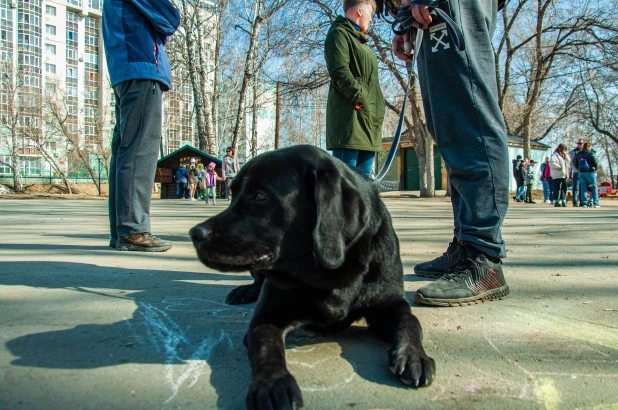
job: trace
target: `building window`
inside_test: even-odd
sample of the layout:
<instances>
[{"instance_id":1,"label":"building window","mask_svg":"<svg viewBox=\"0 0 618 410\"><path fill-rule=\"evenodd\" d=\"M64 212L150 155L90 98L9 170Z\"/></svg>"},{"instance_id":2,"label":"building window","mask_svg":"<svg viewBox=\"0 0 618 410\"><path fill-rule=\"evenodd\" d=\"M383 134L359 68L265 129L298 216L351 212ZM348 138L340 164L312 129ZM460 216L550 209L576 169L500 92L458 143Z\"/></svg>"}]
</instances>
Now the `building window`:
<instances>
[{"instance_id":1,"label":"building window","mask_svg":"<svg viewBox=\"0 0 618 410\"><path fill-rule=\"evenodd\" d=\"M46 25L46 33L52 35L56 35L56 27L52 25Z\"/></svg>"},{"instance_id":2,"label":"building window","mask_svg":"<svg viewBox=\"0 0 618 410\"><path fill-rule=\"evenodd\" d=\"M21 158L21 173L26 176L31 175L41 175L41 161L37 158Z\"/></svg>"},{"instance_id":3,"label":"building window","mask_svg":"<svg viewBox=\"0 0 618 410\"><path fill-rule=\"evenodd\" d=\"M56 16L56 7L48 5L46 5L46 13L53 16Z\"/></svg>"},{"instance_id":4,"label":"building window","mask_svg":"<svg viewBox=\"0 0 618 410\"><path fill-rule=\"evenodd\" d=\"M67 40L70 41L78 41L78 33L73 31L67 30Z\"/></svg>"},{"instance_id":5,"label":"building window","mask_svg":"<svg viewBox=\"0 0 618 410\"><path fill-rule=\"evenodd\" d=\"M56 65L47 63L45 65L45 69L47 73L50 73L55 74L56 72Z\"/></svg>"},{"instance_id":6,"label":"building window","mask_svg":"<svg viewBox=\"0 0 618 410\"><path fill-rule=\"evenodd\" d=\"M56 53L56 46L51 44L46 44L46 53L55 55Z\"/></svg>"},{"instance_id":7,"label":"building window","mask_svg":"<svg viewBox=\"0 0 618 410\"><path fill-rule=\"evenodd\" d=\"M52 83L46 83L45 86L45 90L52 93L56 91L56 84Z\"/></svg>"},{"instance_id":8,"label":"building window","mask_svg":"<svg viewBox=\"0 0 618 410\"><path fill-rule=\"evenodd\" d=\"M12 174L12 171L9 165L5 165L5 163L8 164L12 164L12 160L10 156L8 155L0 155L0 174Z\"/></svg>"},{"instance_id":9,"label":"building window","mask_svg":"<svg viewBox=\"0 0 618 410\"><path fill-rule=\"evenodd\" d=\"M91 9L100 10L101 10L102 2L101 0L89 0L89 6Z\"/></svg>"}]
</instances>

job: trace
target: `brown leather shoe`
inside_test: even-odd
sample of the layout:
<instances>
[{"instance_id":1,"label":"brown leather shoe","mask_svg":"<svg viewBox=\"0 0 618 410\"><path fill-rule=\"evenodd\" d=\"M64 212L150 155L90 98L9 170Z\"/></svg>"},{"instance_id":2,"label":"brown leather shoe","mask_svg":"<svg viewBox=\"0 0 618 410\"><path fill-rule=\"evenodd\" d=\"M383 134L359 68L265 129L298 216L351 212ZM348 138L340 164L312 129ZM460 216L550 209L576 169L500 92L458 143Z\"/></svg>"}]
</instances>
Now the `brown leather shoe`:
<instances>
[{"instance_id":1,"label":"brown leather shoe","mask_svg":"<svg viewBox=\"0 0 618 410\"><path fill-rule=\"evenodd\" d=\"M118 241L115 248L120 251L132 251L155 252L160 252L168 250L172 247L172 243L161 239L148 232L140 233L129 235L119 237Z\"/></svg>"}]
</instances>

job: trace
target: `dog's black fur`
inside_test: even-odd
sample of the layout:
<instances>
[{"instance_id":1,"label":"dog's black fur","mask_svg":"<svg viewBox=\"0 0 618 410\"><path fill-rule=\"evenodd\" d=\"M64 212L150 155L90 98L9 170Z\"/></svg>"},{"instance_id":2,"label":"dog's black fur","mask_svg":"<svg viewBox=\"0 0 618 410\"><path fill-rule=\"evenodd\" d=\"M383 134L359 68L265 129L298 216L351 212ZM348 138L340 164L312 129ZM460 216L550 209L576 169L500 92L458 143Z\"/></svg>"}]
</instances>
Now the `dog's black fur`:
<instances>
[{"instance_id":1,"label":"dog's black fur","mask_svg":"<svg viewBox=\"0 0 618 410\"><path fill-rule=\"evenodd\" d=\"M228 295L227 302L231 304L250 303L259 300L245 339L251 364L253 377L246 403L248 409L261 408L288 409L303 405L300 389L286 367L284 338L290 332L301 327L323 332L341 331L360 318L365 318L370 329L394 344L389 353L389 367L403 383L413 386L427 386L434 380L435 363L423 350L421 324L411 312L403 291L403 270L399 252L399 244L388 213L374 184L362 174L317 148L306 146L297 146L262 154L246 164L237 175L231 187L234 194L231 206L220 214L194 227L190 233L199 258L207 266L222 271L250 271L255 279L254 284L236 288Z\"/></svg>"}]
</instances>

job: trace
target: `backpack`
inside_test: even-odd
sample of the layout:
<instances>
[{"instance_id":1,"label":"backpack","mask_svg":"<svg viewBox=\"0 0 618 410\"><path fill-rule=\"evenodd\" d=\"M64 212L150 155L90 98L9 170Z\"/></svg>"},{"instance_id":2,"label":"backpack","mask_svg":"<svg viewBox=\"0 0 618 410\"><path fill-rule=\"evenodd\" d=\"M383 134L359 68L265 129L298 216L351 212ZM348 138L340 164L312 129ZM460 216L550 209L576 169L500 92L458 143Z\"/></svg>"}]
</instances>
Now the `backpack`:
<instances>
[{"instance_id":1,"label":"backpack","mask_svg":"<svg viewBox=\"0 0 618 410\"><path fill-rule=\"evenodd\" d=\"M589 153L585 153L587 154L579 154L578 160L577 167L580 172L584 171L582 172L590 171L591 169L590 165L587 159L589 155Z\"/></svg>"}]
</instances>

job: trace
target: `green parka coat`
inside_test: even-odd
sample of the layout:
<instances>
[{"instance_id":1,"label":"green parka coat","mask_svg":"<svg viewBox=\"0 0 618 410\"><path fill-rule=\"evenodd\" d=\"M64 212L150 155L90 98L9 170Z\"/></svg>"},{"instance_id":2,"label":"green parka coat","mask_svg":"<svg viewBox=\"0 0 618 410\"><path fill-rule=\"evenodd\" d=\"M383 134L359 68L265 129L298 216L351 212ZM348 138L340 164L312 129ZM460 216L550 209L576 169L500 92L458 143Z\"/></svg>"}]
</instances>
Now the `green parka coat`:
<instances>
[{"instance_id":1,"label":"green parka coat","mask_svg":"<svg viewBox=\"0 0 618 410\"><path fill-rule=\"evenodd\" d=\"M362 34L344 16L338 16L329 30L325 42L325 59L331 80L328 97L326 117L326 149L338 149L343 148L377 152L382 150L382 127L385 111L385 101L379 85L377 57L367 43L368 39Z\"/></svg>"}]
</instances>

